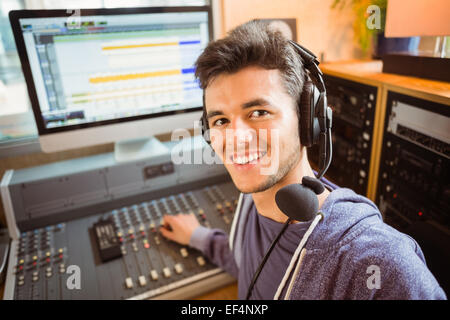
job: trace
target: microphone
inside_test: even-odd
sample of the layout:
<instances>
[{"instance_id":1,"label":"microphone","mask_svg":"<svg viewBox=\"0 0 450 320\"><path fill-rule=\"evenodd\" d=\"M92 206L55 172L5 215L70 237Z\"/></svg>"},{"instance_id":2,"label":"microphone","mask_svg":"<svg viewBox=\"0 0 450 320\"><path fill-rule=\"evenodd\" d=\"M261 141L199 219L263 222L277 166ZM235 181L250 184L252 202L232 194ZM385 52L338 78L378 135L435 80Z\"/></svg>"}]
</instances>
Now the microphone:
<instances>
[{"instance_id":1,"label":"microphone","mask_svg":"<svg viewBox=\"0 0 450 320\"><path fill-rule=\"evenodd\" d=\"M308 221L314 218L318 211L318 200L317 195L322 193L324 191L324 187L320 180L306 176L302 180L302 184L294 184L288 185L282 188L276 193L275 198L276 203L280 210L292 220L303 221Z\"/></svg>"}]
</instances>

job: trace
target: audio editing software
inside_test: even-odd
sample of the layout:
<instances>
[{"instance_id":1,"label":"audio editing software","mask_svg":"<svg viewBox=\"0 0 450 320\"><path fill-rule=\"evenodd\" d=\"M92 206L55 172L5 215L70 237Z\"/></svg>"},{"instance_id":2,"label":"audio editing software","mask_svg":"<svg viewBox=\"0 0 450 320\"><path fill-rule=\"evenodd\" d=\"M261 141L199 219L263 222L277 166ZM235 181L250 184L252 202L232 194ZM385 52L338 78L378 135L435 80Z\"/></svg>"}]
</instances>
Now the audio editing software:
<instances>
[{"instance_id":1,"label":"audio editing software","mask_svg":"<svg viewBox=\"0 0 450 320\"><path fill-rule=\"evenodd\" d=\"M116 119L198 107L202 102L202 92L194 78L194 64L195 60L209 41L209 32L206 12L187 12L183 13L169 13L97 16L81 17L78 25L71 25L67 18L29 18L20 19L21 26L36 87L42 115L46 128L50 128Z\"/></svg>"}]
</instances>

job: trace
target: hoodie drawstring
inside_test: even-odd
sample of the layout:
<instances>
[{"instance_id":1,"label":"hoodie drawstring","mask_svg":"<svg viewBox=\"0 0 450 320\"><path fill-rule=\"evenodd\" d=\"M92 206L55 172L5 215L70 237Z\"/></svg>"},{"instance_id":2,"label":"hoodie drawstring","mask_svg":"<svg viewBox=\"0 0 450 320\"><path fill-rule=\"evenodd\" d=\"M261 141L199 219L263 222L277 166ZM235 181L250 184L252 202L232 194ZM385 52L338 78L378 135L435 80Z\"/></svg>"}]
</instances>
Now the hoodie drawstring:
<instances>
[{"instance_id":1,"label":"hoodie drawstring","mask_svg":"<svg viewBox=\"0 0 450 320\"><path fill-rule=\"evenodd\" d=\"M320 211L316 216L300 242L292 258L284 276L274 296L274 300L278 300L281 294L281 293L285 286L291 272L299 257L300 253L305 245L310 235L313 231L319 222L323 217L323 215ZM298 274L302 258L297 263L296 268L289 285L288 290L284 298L284 299L288 299L294 283L296 274Z\"/></svg>"}]
</instances>

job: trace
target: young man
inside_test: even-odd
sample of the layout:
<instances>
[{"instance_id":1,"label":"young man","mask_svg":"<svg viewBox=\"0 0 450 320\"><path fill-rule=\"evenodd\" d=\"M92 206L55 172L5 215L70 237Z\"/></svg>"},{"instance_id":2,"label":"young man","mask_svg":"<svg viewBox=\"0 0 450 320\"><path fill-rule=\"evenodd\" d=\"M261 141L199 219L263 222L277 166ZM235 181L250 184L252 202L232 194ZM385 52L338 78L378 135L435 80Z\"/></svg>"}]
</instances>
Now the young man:
<instances>
[{"instance_id":1,"label":"young man","mask_svg":"<svg viewBox=\"0 0 450 320\"><path fill-rule=\"evenodd\" d=\"M238 207L240 219L235 225L234 238L230 239L224 231L202 227L193 215L165 216L161 232L166 238L199 249L213 262L237 278L239 299L244 299L254 274L272 241L281 229L288 217L276 206L275 193L284 186L301 182L304 176L315 177L307 158L306 147L301 145L299 135L299 116L297 106L306 76L301 60L293 48L281 34L272 30L265 23L253 21L236 28L225 38L211 43L197 60L196 74L205 93L206 116L211 133L212 147L224 163L237 189L242 192ZM277 290L281 292L280 299L446 299L445 294L427 267L421 250L413 239L383 223L380 212L370 200L345 188L336 188L322 178L332 191L326 190L318 196L319 210L325 214L307 241L295 272L287 274L290 285L280 286L294 252L312 221L295 221L289 225L270 255L252 291L251 299L273 299ZM269 165L273 170L263 172Z\"/></svg>"}]
</instances>

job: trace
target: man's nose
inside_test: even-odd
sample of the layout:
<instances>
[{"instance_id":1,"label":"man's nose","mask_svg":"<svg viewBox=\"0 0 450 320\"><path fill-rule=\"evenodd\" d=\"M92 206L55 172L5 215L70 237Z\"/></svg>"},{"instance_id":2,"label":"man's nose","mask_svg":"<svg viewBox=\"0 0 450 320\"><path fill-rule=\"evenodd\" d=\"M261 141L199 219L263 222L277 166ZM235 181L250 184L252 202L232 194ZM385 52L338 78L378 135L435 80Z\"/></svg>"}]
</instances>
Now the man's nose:
<instances>
[{"instance_id":1,"label":"man's nose","mask_svg":"<svg viewBox=\"0 0 450 320\"><path fill-rule=\"evenodd\" d=\"M241 119L236 119L232 121L230 128L232 130L231 134L233 138L233 140L237 145L237 146L245 144L251 142L255 137L255 130L244 121Z\"/></svg>"}]
</instances>

